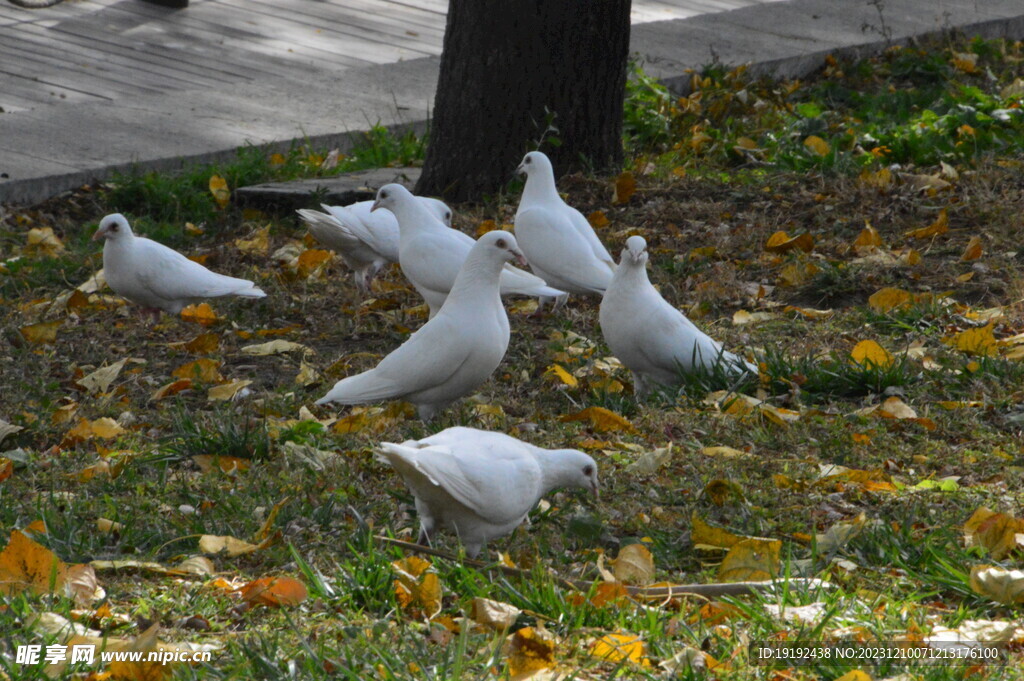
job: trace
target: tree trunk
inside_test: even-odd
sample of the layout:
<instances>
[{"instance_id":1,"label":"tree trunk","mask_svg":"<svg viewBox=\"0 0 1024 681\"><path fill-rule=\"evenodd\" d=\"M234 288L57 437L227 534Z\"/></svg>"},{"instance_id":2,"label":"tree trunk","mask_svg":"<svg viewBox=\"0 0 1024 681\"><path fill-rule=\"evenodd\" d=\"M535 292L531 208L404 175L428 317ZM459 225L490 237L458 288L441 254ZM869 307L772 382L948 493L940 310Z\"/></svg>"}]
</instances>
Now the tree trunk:
<instances>
[{"instance_id":1,"label":"tree trunk","mask_svg":"<svg viewBox=\"0 0 1024 681\"><path fill-rule=\"evenodd\" d=\"M582 169L604 170L617 169L623 159L621 134L630 26L630 0L450 0L429 144L417 193L439 195L454 201L474 200L496 192L511 179L524 153L538 147L550 155L558 173ZM558 131L544 134L549 125Z\"/></svg>"}]
</instances>

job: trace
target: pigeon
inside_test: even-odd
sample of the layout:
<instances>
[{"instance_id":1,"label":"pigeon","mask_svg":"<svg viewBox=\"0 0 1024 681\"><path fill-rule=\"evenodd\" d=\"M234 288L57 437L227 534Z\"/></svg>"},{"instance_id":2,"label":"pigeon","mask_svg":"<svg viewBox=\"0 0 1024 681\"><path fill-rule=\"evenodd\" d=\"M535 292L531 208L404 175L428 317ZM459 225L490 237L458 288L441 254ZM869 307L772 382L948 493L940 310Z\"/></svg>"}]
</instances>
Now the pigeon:
<instances>
[{"instance_id":1,"label":"pigeon","mask_svg":"<svg viewBox=\"0 0 1024 681\"><path fill-rule=\"evenodd\" d=\"M380 443L378 459L392 466L402 477L413 494L421 525L419 544L424 545L431 540L438 526L448 526L459 536L469 557L475 557L487 541L509 534L519 526L544 495L557 488L576 487L587 489L598 497L597 465L591 456L573 449L545 449L528 444L506 434L463 427L453 427L421 440L410 440L401 444Z\"/></svg>"},{"instance_id":2,"label":"pigeon","mask_svg":"<svg viewBox=\"0 0 1024 681\"><path fill-rule=\"evenodd\" d=\"M618 268L601 302L599 319L602 332L611 351L633 374L636 394L641 398L656 384L672 387L680 385L683 372L713 371L717 365L731 377L738 378L748 373L757 375L758 367L723 349L721 345L702 332L688 319L665 300L649 281L646 266L648 258L645 239L639 235L627 239Z\"/></svg>"},{"instance_id":3,"label":"pigeon","mask_svg":"<svg viewBox=\"0 0 1024 681\"><path fill-rule=\"evenodd\" d=\"M378 190L377 199L371 210L386 209L396 216L400 231L399 260L403 273L428 303L431 318L437 314L453 286L454 281L474 242L471 237L457 230L448 229L404 187L398 184L388 184ZM546 285L543 279L526 271L507 265L501 270L500 283L501 295L520 295L559 299L565 296L565 292Z\"/></svg>"},{"instance_id":4,"label":"pigeon","mask_svg":"<svg viewBox=\"0 0 1024 681\"><path fill-rule=\"evenodd\" d=\"M580 212L566 204L558 194L551 162L545 154L535 151L527 153L516 172L527 174L527 179L515 218L515 233L532 269L550 285L571 293L600 295L606 290L616 269L615 263L587 220Z\"/></svg>"},{"instance_id":5,"label":"pigeon","mask_svg":"<svg viewBox=\"0 0 1024 681\"><path fill-rule=\"evenodd\" d=\"M317 241L339 254L345 262L355 273L355 283L364 295L368 292L373 278L386 264L399 262L399 230L397 221L390 212L371 212L372 201L363 201L344 206L321 205L325 212L303 209L296 211L306 224L309 231ZM427 209L447 226L451 228L452 210L441 201L427 197L417 197Z\"/></svg>"},{"instance_id":6,"label":"pigeon","mask_svg":"<svg viewBox=\"0 0 1024 681\"><path fill-rule=\"evenodd\" d=\"M120 213L104 216L92 238L96 240L105 239L103 254L104 273L107 283L114 292L157 316L161 310L176 316L187 305L206 299L231 295L250 298L262 298L267 295L251 281L218 274L155 241L134 235L127 219Z\"/></svg>"},{"instance_id":7,"label":"pigeon","mask_svg":"<svg viewBox=\"0 0 1024 681\"><path fill-rule=\"evenodd\" d=\"M505 263L513 259L523 259L513 234L500 230L484 234L472 247L438 313L371 370L340 380L318 403L358 404L402 398L415 404L421 419L428 421L441 409L478 388L494 372L504 356L510 339L509 322L499 294L499 276Z\"/></svg>"}]
</instances>

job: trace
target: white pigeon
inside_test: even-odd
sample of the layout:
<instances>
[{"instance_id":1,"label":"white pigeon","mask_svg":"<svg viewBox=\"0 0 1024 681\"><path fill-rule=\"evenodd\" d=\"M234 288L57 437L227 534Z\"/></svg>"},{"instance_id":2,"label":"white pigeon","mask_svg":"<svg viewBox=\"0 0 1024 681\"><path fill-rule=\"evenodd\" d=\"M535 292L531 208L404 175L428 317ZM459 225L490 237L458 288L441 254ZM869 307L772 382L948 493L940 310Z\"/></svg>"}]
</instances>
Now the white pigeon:
<instances>
[{"instance_id":1,"label":"white pigeon","mask_svg":"<svg viewBox=\"0 0 1024 681\"><path fill-rule=\"evenodd\" d=\"M176 315L186 306L206 299L231 295L252 298L262 298L267 295L251 281L218 274L191 260L176 251L150 239L134 235L126 218L121 214L115 213L104 217L92 239L97 240L105 239L103 254L104 275L109 286L117 294L157 315L160 310Z\"/></svg>"},{"instance_id":2,"label":"white pigeon","mask_svg":"<svg viewBox=\"0 0 1024 681\"><path fill-rule=\"evenodd\" d=\"M576 294L602 294L608 287L616 268L615 263L587 220L580 212L566 204L558 193L550 160L541 152L535 151L526 154L516 172L527 174L527 178L515 219L515 233L532 269L551 286Z\"/></svg>"},{"instance_id":3,"label":"white pigeon","mask_svg":"<svg viewBox=\"0 0 1024 681\"><path fill-rule=\"evenodd\" d=\"M328 248L338 253L355 274L355 284L364 294L368 292L373 278L386 264L399 262L399 229L397 221L391 213L385 211L371 212L372 201L363 201L344 206L321 205L325 212L307 209L301 209L297 211L315 239ZM423 205L447 226L451 228L452 210L441 201L427 197L417 197Z\"/></svg>"},{"instance_id":4,"label":"white pigeon","mask_svg":"<svg viewBox=\"0 0 1024 681\"><path fill-rule=\"evenodd\" d=\"M679 386L683 372L713 371L718 364L728 376L739 377L747 372L757 375L757 367L737 356L723 350L722 346L697 328L690 320L666 301L649 281L646 266L648 256L644 237L632 236L626 242L618 268L601 302L599 319L602 332L611 351L633 374L636 394L643 397L654 385Z\"/></svg>"},{"instance_id":5,"label":"white pigeon","mask_svg":"<svg viewBox=\"0 0 1024 681\"><path fill-rule=\"evenodd\" d=\"M449 229L429 211L401 184L388 184L378 190L377 199L371 210L386 209L396 216L400 231L399 261L404 274L429 305L431 318L437 314L444 302L474 242L471 237L457 230ZM566 293L546 285L542 278L507 264L500 273L500 295L520 295L547 298L562 298Z\"/></svg>"},{"instance_id":6,"label":"white pigeon","mask_svg":"<svg viewBox=\"0 0 1024 681\"><path fill-rule=\"evenodd\" d=\"M505 434L454 426L422 440L410 440L401 444L380 443L378 459L393 466L413 493L421 525L419 543L424 546L441 526L449 527L459 536L469 557L475 557L487 541L510 533L517 528L545 494L562 487L581 487L598 496L597 466L592 457L580 451L569 449L545 450Z\"/></svg>"},{"instance_id":7,"label":"white pigeon","mask_svg":"<svg viewBox=\"0 0 1024 681\"><path fill-rule=\"evenodd\" d=\"M403 344L387 356L374 369L340 380L318 403L358 404L403 398L415 404L421 419L430 420L437 412L456 400L471 393L487 380L504 357L510 338L509 322L499 294L499 276L506 261L523 258L514 236L506 231L494 231L485 234L473 245L440 311Z\"/></svg>"}]
</instances>

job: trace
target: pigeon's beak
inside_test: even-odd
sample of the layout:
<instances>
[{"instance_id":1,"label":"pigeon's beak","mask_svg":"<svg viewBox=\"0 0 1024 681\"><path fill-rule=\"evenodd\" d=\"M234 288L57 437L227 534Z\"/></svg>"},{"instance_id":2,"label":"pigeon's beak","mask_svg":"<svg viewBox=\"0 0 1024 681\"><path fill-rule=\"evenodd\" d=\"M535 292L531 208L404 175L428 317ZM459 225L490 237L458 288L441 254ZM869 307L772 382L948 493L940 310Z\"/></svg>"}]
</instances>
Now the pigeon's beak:
<instances>
[{"instance_id":1,"label":"pigeon's beak","mask_svg":"<svg viewBox=\"0 0 1024 681\"><path fill-rule=\"evenodd\" d=\"M91 239L93 241L99 241L106 237L106 230L102 229L98 229L94 234Z\"/></svg>"},{"instance_id":2,"label":"pigeon's beak","mask_svg":"<svg viewBox=\"0 0 1024 681\"><path fill-rule=\"evenodd\" d=\"M516 169L516 171L515 171L517 175L522 175L526 174L525 164L524 163L520 163Z\"/></svg>"},{"instance_id":3,"label":"pigeon's beak","mask_svg":"<svg viewBox=\"0 0 1024 681\"><path fill-rule=\"evenodd\" d=\"M597 482L595 481L591 489L593 496L595 500L599 500L600 498L599 488Z\"/></svg>"},{"instance_id":4,"label":"pigeon's beak","mask_svg":"<svg viewBox=\"0 0 1024 681\"><path fill-rule=\"evenodd\" d=\"M375 200L370 209L370 212L376 211L378 209L382 207L378 198L377 200Z\"/></svg>"},{"instance_id":5,"label":"pigeon's beak","mask_svg":"<svg viewBox=\"0 0 1024 681\"><path fill-rule=\"evenodd\" d=\"M514 256L515 262L521 267L525 267L529 265L524 255L520 250L516 249L511 249L510 252Z\"/></svg>"}]
</instances>

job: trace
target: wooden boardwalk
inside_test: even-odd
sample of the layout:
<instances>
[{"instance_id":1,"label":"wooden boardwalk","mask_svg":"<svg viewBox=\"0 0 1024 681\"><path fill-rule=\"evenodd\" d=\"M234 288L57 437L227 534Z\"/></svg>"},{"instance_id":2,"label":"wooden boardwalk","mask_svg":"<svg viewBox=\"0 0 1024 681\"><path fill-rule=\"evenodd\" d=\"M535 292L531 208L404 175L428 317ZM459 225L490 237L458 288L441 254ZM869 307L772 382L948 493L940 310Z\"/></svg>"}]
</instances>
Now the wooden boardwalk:
<instances>
[{"instance_id":1,"label":"wooden boardwalk","mask_svg":"<svg viewBox=\"0 0 1024 681\"><path fill-rule=\"evenodd\" d=\"M147 94L194 90L214 90L238 82L265 82L269 89L277 79L303 78L311 71L339 71L374 64L386 64L440 54L448 0L193 0L187 9L172 10L138 0L69 0L49 9L26 10L0 0L0 106L6 113L79 102L117 101ZM738 8L771 0L634 0L632 13L635 24L669 20Z\"/></svg>"}]
</instances>

